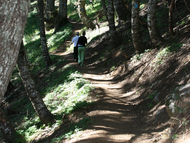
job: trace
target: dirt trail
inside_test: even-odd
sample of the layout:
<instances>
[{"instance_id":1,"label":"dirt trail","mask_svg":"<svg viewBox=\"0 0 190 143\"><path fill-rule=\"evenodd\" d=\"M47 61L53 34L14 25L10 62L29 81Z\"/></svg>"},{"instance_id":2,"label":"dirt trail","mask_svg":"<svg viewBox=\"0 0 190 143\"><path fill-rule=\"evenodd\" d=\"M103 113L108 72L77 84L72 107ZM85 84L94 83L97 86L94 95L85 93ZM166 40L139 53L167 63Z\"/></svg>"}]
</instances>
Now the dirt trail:
<instances>
[{"instance_id":1,"label":"dirt trail","mask_svg":"<svg viewBox=\"0 0 190 143\"><path fill-rule=\"evenodd\" d=\"M86 65L83 67L79 67L76 62L74 62L73 57L72 54L67 54L65 58L70 61L73 61L69 64L72 64L79 72L83 74L83 77L90 81L96 89L94 95L97 95L98 100L95 109L87 113L88 117L92 117L92 124L88 128L88 129L80 133L80 137L77 137L70 140L64 141L67 143L81 142L94 143L99 142L103 143L110 142L121 142L125 143L131 141L142 134L141 125L142 127L141 114L141 110L135 106L135 102L130 100L134 100L139 97L131 94L135 92L133 91L123 94L122 87L124 83L115 84L112 78L105 75L101 75L100 71L92 67L90 68ZM139 139L138 143L142 142ZM130 97L133 96L133 98Z\"/></svg>"},{"instance_id":2,"label":"dirt trail","mask_svg":"<svg viewBox=\"0 0 190 143\"><path fill-rule=\"evenodd\" d=\"M78 64L74 61L72 53L67 53L64 51L65 45L68 46L68 44L74 35L75 31L80 31L81 24L75 23L72 22L73 26L73 33L69 39L56 53L56 54L64 56L65 59L81 73L83 74L83 77L87 79L95 86L94 95L97 96L97 102L96 106L93 110L86 113L92 120L92 124L85 130L81 132L77 135L71 139L64 140L63 143L103 143L112 142L117 143L115 142L124 143L153 143L158 137L160 142L160 143L167 139L167 138L160 139L161 137L158 133L162 131L161 127L156 129L149 128L147 125L145 129L146 124L143 120L144 113L139 103L141 102L139 98L140 94L137 94L136 89L131 88L130 84L127 88L125 81L120 82L116 83L112 77L105 75L101 73L101 69L96 68L98 67L89 66L84 63L83 67L78 66ZM125 91L128 90L128 92Z\"/></svg>"}]
</instances>

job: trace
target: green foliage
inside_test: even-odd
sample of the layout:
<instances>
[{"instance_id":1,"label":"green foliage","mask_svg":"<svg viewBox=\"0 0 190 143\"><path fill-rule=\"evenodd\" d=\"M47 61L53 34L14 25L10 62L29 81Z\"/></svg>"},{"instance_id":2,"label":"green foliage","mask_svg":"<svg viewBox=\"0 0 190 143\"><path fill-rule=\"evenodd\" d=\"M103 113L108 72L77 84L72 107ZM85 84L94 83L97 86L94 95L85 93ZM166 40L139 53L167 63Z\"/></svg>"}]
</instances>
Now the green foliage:
<instances>
[{"instance_id":1,"label":"green foliage","mask_svg":"<svg viewBox=\"0 0 190 143\"><path fill-rule=\"evenodd\" d=\"M110 69L110 71L114 71L116 67L114 66L113 65Z\"/></svg>"},{"instance_id":2,"label":"green foliage","mask_svg":"<svg viewBox=\"0 0 190 143\"><path fill-rule=\"evenodd\" d=\"M90 2L89 1L85 1L86 3L85 7L87 16L90 18L93 18L90 20L94 20L94 19L96 16L96 12L102 8L101 3L101 1L99 0L94 0L93 3L93 8ZM79 17L77 9L78 7L78 0L72 0L68 2L68 6L67 7L68 11L67 11L68 13L68 17L72 20L77 21L81 21Z\"/></svg>"},{"instance_id":3,"label":"green foliage","mask_svg":"<svg viewBox=\"0 0 190 143\"><path fill-rule=\"evenodd\" d=\"M68 66L62 67L64 68L59 68L60 64L59 63L56 65L54 65L50 67L45 71L44 71L48 76L41 81L47 86L42 86L44 87L40 89L40 93L44 95L44 102L50 111L54 114L60 116L63 114L69 114L74 111L77 110L89 108L89 107L94 103L87 99L90 92L93 88L91 84L86 80L82 78L82 76L79 72L75 71L73 67ZM31 111L32 106L30 102L24 107L27 107L22 110L31 110L29 113L32 115L28 116L29 117L24 116L22 117L20 122L23 122L17 128L18 133L22 134L26 138L27 142L32 140L42 132L45 130L51 130L52 132L56 129L59 128L62 123L62 118L56 118L56 123L52 124L54 125L48 126L42 125L39 118L35 112L33 108ZM63 135L64 139L66 137L68 138L73 134L81 130L89 124L89 121L86 119L81 119L81 121L73 127L68 129L68 132ZM24 99L21 99L20 101L15 104L15 108L24 103Z\"/></svg>"},{"instance_id":4,"label":"green foliage","mask_svg":"<svg viewBox=\"0 0 190 143\"><path fill-rule=\"evenodd\" d=\"M145 4L140 4L140 10L142 10L145 6Z\"/></svg>"},{"instance_id":5,"label":"green foliage","mask_svg":"<svg viewBox=\"0 0 190 143\"><path fill-rule=\"evenodd\" d=\"M102 7L101 2L97 3L94 2L93 7L91 5L87 5L86 7L86 11L89 18L94 18L96 16L96 12L100 10Z\"/></svg>"},{"instance_id":6,"label":"green foliage","mask_svg":"<svg viewBox=\"0 0 190 143\"><path fill-rule=\"evenodd\" d=\"M67 66L66 67L62 69L52 73L51 75L44 79L47 84L48 84L47 89L43 90L43 92L47 93L46 98L45 96L44 101L48 107L50 111L51 111L56 114L61 114L64 113L62 112L69 113L73 110L77 103L82 101L86 99L89 93L93 88L91 84L89 82L82 78L82 76L76 71L71 67ZM60 75L58 78L57 75Z\"/></svg>"},{"instance_id":7,"label":"green foliage","mask_svg":"<svg viewBox=\"0 0 190 143\"><path fill-rule=\"evenodd\" d=\"M70 0L68 3L67 7L67 11L68 17L72 20L77 21L81 21L78 14L77 10L78 6L77 2L79 1L75 0Z\"/></svg>"},{"instance_id":8,"label":"green foliage","mask_svg":"<svg viewBox=\"0 0 190 143\"><path fill-rule=\"evenodd\" d=\"M152 108L154 105L155 100L154 102L154 100L155 96L159 93L154 93L147 96L147 98L151 99L151 101L148 105L149 108Z\"/></svg>"},{"instance_id":9,"label":"green foliage","mask_svg":"<svg viewBox=\"0 0 190 143\"><path fill-rule=\"evenodd\" d=\"M27 54L29 62L33 64L31 65L39 65L37 66L31 66L31 71L33 72L38 71L43 68L45 68L45 65L44 60L42 54L41 42L40 38L39 23L37 11L36 7L34 7L28 15L27 24L25 28L25 30L24 39L23 39L26 50L27 50ZM67 39L72 32L72 26L71 24L67 24L59 30L56 34L53 34L54 30L54 29L51 30L46 32L47 45L48 47L49 52L56 50L61 44L63 42ZM36 4L35 2L34 4Z\"/></svg>"},{"instance_id":10,"label":"green foliage","mask_svg":"<svg viewBox=\"0 0 190 143\"><path fill-rule=\"evenodd\" d=\"M120 50L124 52L126 51L126 48L123 46L122 47L121 45Z\"/></svg>"},{"instance_id":11,"label":"green foliage","mask_svg":"<svg viewBox=\"0 0 190 143\"><path fill-rule=\"evenodd\" d=\"M171 138L173 139L177 138L177 134L176 134Z\"/></svg>"},{"instance_id":12,"label":"green foliage","mask_svg":"<svg viewBox=\"0 0 190 143\"><path fill-rule=\"evenodd\" d=\"M179 51L182 45L179 43L172 43L171 46L168 46L167 49L169 52L175 52Z\"/></svg>"},{"instance_id":13,"label":"green foliage","mask_svg":"<svg viewBox=\"0 0 190 143\"><path fill-rule=\"evenodd\" d=\"M33 63L33 65L41 65L37 67L34 66L30 68L32 69L30 70L39 70L41 68L45 68L45 65L44 60L42 54L41 44L39 32L40 31L33 33L29 36L27 34L24 38L25 47L27 51L28 59L30 63ZM72 31L72 29L71 24L68 24L66 25L59 30L56 34L52 35L53 31L54 30L47 32L47 37L46 35L47 41L47 45L50 52L56 50L61 44L63 42L68 38ZM26 30L27 32L27 29Z\"/></svg>"},{"instance_id":14,"label":"green foliage","mask_svg":"<svg viewBox=\"0 0 190 143\"><path fill-rule=\"evenodd\" d=\"M182 68L186 71L184 72L188 72L190 69L190 63L189 63L184 67ZM185 62L184 64L186 64Z\"/></svg>"},{"instance_id":15,"label":"green foliage","mask_svg":"<svg viewBox=\"0 0 190 143\"><path fill-rule=\"evenodd\" d=\"M162 64L164 60L163 60L165 56L166 58L169 52L169 47L167 47L158 52L158 54L156 56L156 64L160 65L161 64Z\"/></svg>"},{"instance_id":16,"label":"green foliage","mask_svg":"<svg viewBox=\"0 0 190 143\"><path fill-rule=\"evenodd\" d=\"M132 60L136 60L140 61L143 57L144 55L150 51L152 50L150 49L146 49L144 53L134 55L131 59Z\"/></svg>"},{"instance_id":17,"label":"green foliage","mask_svg":"<svg viewBox=\"0 0 190 143\"><path fill-rule=\"evenodd\" d=\"M15 143L26 143L26 141L24 137L22 136L17 132L15 134L16 138L14 140Z\"/></svg>"},{"instance_id":18,"label":"green foliage","mask_svg":"<svg viewBox=\"0 0 190 143\"><path fill-rule=\"evenodd\" d=\"M165 62L163 61L165 61L167 57L170 52L176 52L180 50L178 49L180 49L182 45L179 43L172 43L171 45L166 47L166 48L161 49L156 56L156 58L152 61L151 65L155 67L157 67L161 64Z\"/></svg>"},{"instance_id":19,"label":"green foliage","mask_svg":"<svg viewBox=\"0 0 190 143\"><path fill-rule=\"evenodd\" d=\"M178 25L182 25L186 23L186 20L185 19L181 21L176 23Z\"/></svg>"},{"instance_id":20,"label":"green foliage","mask_svg":"<svg viewBox=\"0 0 190 143\"><path fill-rule=\"evenodd\" d=\"M48 47L50 52L55 50L67 39L68 39L69 36L72 32L72 25L70 24L66 24L64 27L60 28L61 29L57 32L55 33L57 34L51 35L51 34L53 31L48 32L47 34L49 34L49 36L47 36L47 41Z\"/></svg>"},{"instance_id":21,"label":"green foliage","mask_svg":"<svg viewBox=\"0 0 190 143\"><path fill-rule=\"evenodd\" d=\"M70 126L67 128L65 128L63 129L67 131L61 134L63 135L59 135L61 136L55 138L51 140L51 143L56 143L54 142L59 143L65 138L67 138L67 139L71 138L73 134L79 134L80 132L81 131L85 128L91 123L91 119L88 117L86 117L84 118L77 123L70 123Z\"/></svg>"}]
</instances>

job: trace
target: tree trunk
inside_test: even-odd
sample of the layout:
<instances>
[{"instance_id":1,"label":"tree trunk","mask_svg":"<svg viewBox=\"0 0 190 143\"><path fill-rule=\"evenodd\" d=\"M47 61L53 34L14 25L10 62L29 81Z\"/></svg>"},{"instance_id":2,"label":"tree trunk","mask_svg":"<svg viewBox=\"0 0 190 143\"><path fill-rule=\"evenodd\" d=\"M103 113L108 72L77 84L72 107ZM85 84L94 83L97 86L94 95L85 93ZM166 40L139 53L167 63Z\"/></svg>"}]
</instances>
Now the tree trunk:
<instances>
[{"instance_id":1,"label":"tree trunk","mask_svg":"<svg viewBox=\"0 0 190 143\"><path fill-rule=\"evenodd\" d=\"M25 25L27 21L27 17L29 9L30 1L28 0L8 0L4 1L0 1L0 10L1 11L0 18L0 32L1 30L0 39L0 90L0 105L1 103L5 93L12 74L12 72L16 64L17 59L20 46L21 40L23 36ZM0 130L3 135L4 138L9 142L15 143L16 138L17 139L21 139L19 140L24 142L24 141L20 135L18 135L7 119L2 111L0 109Z\"/></svg>"},{"instance_id":2,"label":"tree trunk","mask_svg":"<svg viewBox=\"0 0 190 143\"><path fill-rule=\"evenodd\" d=\"M190 9L186 0L184 0L184 2L188 10L190 11Z\"/></svg>"},{"instance_id":3,"label":"tree trunk","mask_svg":"<svg viewBox=\"0 0 190 143\"><path fill-rule=\"evenodd\" d=\"M173 16L174 4L175 0L172 0L170 5L169 12L169 31L172 36L174 36L173 27Z\"/></svg>"},{"instance_id":4,"label":"tree trunk","mask_svg":"<svg viewBox=\"0 0 190 143\"><path fill-rule=\"evenodd\" d=\"M140 37L139 30L139 1L141 0L133 0L132 3L132 9L131 24L131 29L133 44L135 48L137 54L140 53L142 53L143 52L145 48L144 49L144 45Z\"/></svg>"},{"instance_id":5,"label":"tree trunk","mask_svg":"<svg viewBox=\"0 0 190 143\"><path fill-rule=\"evenodd\" d=\"M8 0L4 1L0 1L0 12L1 10L0 18L0 32L1 30L0 39L0 105L2 101L12 74L12 72L16 64L17 59L20 46L21 40L23 36L25 25L27 21L28 9L29 9L30 1L28 0Z\"/></svg>"},{"instance_id":6,"label":"tree trunk","mask_svg":"<svg viewBox=\"0 0 190 143\"><path fill-rule=\"evenodd\" d=\"M78 10L79 16L81 20L86 27L91 29L95 29L95 24L90 20L86 14L85 5L85 0L78 0L78 5L79 3L78 8Z\"/></svg>"},{"instance_id":7,"label":"tree trunk","mask_svg":"<svg viewBox=\"0 0 190 143\"><path fill-rule=\"evenodd\" d=\"M47 0L47 7L46 5L47 16L46 14L47 18L54 18L53 12L54 14L55 10L55 0Z\"/></svg>"},{"instance_id":8,"label":"tree trunk","mask_svg":"<svg viewBox=\"0 0 190 143\"><path fill-rule=\"evenodd\" d=\"M5 115L1 109L0 110L0 130L3 135L4 138L7 142L12 143L16 143L14 142L19 141L19 143L23 143L27 141L20 135L19 135L10 123Z\"/></svg>"},{"instance_id":9,"label":"tree trunk","mask_svg":"<svg viewBox=\"0 0 190 143\"><path fill-rule=\"evenodd\" d=\"M23 43L22 41L19 54L17 63L18 65L19 71L28 96L29 96L29 98L42 123L47 124L49 123L53 123L54 119L53 115L50 113L43 101L37 89L34 81L30 72L30 70L27 58L25 49Z\"/></svg>"},{"instance_id":10,"label":"tree trunk","mask_svg":"<svg viewBox=\"0 0 190 143\"><path fill-rule=\"evenodd\" d=\"M39 24L40 36L41 40L42 52L44 59L44 61L47 67L51 65L52 64L52 60L51 60L47 46L46 39L45 31L44 20L44 15L43 11L44 9L44 5L43 0L38 0L39 17Z\"/></svg>"},{"instance_id":11,"label":"tree trunk","mask_svg":"<svg viewBox=\"0 0 190 143\"><path fill-rule=\"evenodd\" d=\"M116 30L114 18L114 13L113 0L109 0L108 3L108 19L109 27L109 31L111 35L112 44L110 45L117 46L118 46L119 42L118 40L120 39L118 34Z\"/></svg>"},{"instance_id":12,"label":"tree trunk","mask_svg":"<svg viewBox=\"0 0 190 143\"><path fill-rule=\"evenodd\" d=\"M128 10L127 9L127 8L124 3L123 0L114 0L114 3L115 9L118 15L120 21L126 21L129 17L130 14Z\"/></svg>"},{"instance_id":13,"label":"tree trunk","mask_svg":"<svg viewBox=\"0 0 190 143\"><path fill-rule=\"evenodd\" d=\"M106 5L105 0L101 0L101 1L103 8L104 13L106 17L107 22L108 21L108 17Z\"/></svg>"},{"instance_id":14,"label":"tree trunk","mask_svg":"<svg viewBox=\"0 0 190 143\"><path fill-rule=\"evenodd\" d=\"M45 11L46 19L46 29L49 30L54 27L54 22L56 15L55 4L55 0L46 0L46 7Z\"/></svg>"},{"instance_id":15,"label":"tree trunk","mask_svg":"<svg viewBox=\"0 0 190 143\"><path fill-rule=\"evenodd\" d=\"M148 28L151 40L153 44L156 44L161 42L162 40L162 38L158 31L158 29L156 23L156 12L157 4L157 0L149 0L148 5L148 9L147 18Z\"/></svg>"},{"instance_id":16,"label":"tree trunk","mask_svg":"<svg viewBox=\"0 0 190 143\"><path fill-rule=\"evenodd\" d=\"M55 25L54 23L55 27L55 32L53 33L56 33L59 29L59 28L63 26L68 22L67 15L67 0L59 0L59 11L55 21Z\"/></svg>"}]
</instances>

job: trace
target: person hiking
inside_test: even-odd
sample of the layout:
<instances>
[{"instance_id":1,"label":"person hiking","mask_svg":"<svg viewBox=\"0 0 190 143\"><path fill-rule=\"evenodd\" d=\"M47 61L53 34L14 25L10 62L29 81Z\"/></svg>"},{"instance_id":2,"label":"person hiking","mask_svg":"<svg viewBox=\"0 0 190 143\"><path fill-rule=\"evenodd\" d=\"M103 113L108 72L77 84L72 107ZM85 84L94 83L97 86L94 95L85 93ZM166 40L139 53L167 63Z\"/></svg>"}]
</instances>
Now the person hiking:
<instances>
[{"instance_id":1,"label":"person hiking","mask_svg":"<svg viewBox=\"0 0 190 143\"><path fill-rule=\"evenodd\" d=\"M79 37L77 47L78 45L78 64L79 66L83 66L84 59L85 55L85 51L86 47L85 49L85 44L87 44L87 38L85 37L86 33L87 32L83 31L82 36Z\"/></svg>"},{"instance_id":2,"label":"person hiking","mask_svg":"<svg viewBox=\"0 0 190 143\"><path fill-rule=\"evenodd\" d=\"M75 43L74 44L74 53L73 51L75 61L78 62L78 49L77 44L79 37L79 32L76 32L76 36L74 37L73 38L71 44Z\"/></svg>"}]
</instances>

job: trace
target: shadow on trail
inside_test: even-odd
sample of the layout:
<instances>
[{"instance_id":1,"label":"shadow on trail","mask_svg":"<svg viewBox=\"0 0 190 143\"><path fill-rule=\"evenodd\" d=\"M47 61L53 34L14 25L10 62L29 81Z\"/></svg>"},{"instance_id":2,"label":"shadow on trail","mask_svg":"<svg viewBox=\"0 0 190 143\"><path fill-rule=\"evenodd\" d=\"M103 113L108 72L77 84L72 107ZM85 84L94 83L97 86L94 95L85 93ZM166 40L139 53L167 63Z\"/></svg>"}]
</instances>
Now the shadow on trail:
<instances>
[{"instance_id":1,"label":"shadow on trail","mask_svg":"<svg viewBox=\"0 0 190 143\"><path fill-rule=\"evenodd\" d=\"M130 83L130 82L117 87L118 81L113 78L107 78L102 75L105 71L95 66L90 66L86 65L83 67L78 66L76 62L74 62L73 57L71 53L65 57L69 61L73 61L71 64L77 70L84 75L84 77L94 84L96 89L94 91L93 95L97 95L97 99L96 107L87 113L92 119L92 124L85 129L91 130L92 134L86 138L85 137L74 142L79 143L87 142L91 143L100 142L102 143L107 142L120 142L127 143L125 142L131 143L143 137L146 140L150 140L154 136L155 132L161 132L171 125L167 124L168 118L163 122L161 123L165 124L160 127L158 123L154 124L147 124L144 117L150 109L146 106L145 108L143 103L142 105L144 94L136 95L138 90L127 95L124 94L135 88L134 82ZM134 74L137 69L132 71L129 75Z\"/></svg>"},{"instance_id":2,"label":"shadow on trail","mask_svg":"<svg viewBox=\"0 0 190 143\"><path fill-rule=\"evenodd\" d=\"M153 129L148 128L144 128L144 125L143 116L140 112L138 103L137 105L135 105L122 103L121 99L110 97L112 96L107 95L103 89L99 88L98 88L96 93L94 93L99 95L96 107L97 108L89 112L89 114L92 119L92 123L87 129L93 130L93 132L88 138L79 140L80 141L75 141L75 143L91 143L102 142L100 143L110 142L131 143L137 139L144 134L150 134L149 138L151 138L151 133L156 132L160 132L170 125L165 125L159 128L160 127ZM116 100L115 103L111 101Z\"/></svg>"}]
</instances>

